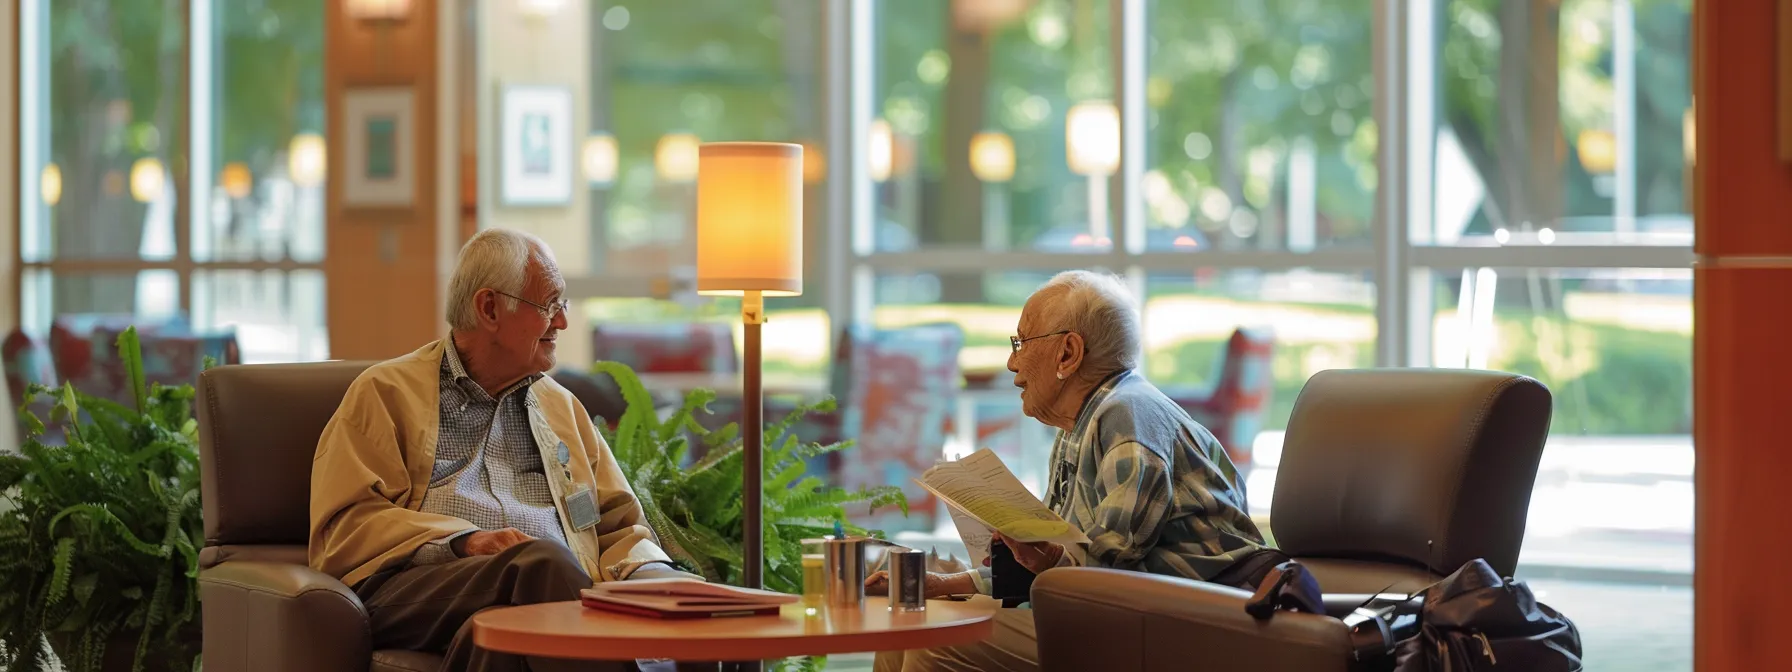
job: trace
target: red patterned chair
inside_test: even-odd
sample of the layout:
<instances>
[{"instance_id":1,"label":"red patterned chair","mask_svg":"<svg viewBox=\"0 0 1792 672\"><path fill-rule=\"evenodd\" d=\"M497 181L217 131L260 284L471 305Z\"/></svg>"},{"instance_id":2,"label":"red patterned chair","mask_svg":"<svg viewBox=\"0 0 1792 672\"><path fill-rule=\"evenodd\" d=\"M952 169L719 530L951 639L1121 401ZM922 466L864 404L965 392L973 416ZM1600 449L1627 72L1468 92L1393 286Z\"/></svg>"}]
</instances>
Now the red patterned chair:
<instances>
[{"instance_id":1,"label":"red patterned chair","mask_svg":"<svg viewBox=\"0 0 1792 672\"><path fill-rule=\"evenodd\" d=\"M1210 385L1207 389L1164 388L1165 393L1214 435L1226 449L1241 475L1248 471L1252 461L1252 445L1263 424L1274 386L1272 373L1273 335L1266 330L1241 327L1234 331L1222 352Z\"/></svg>"},{"instance_id":2,"label":"red patterned chair","mask_svg":"<svg viewBox=\"0 0 1792 672\"><path fill-rule=\"evenodd\" d=\"M830 383L841 409L833 414L811 416L795 430L803 440L827 443L849 438L856 442L852 450L831 454L810 469L831 474L833 484L853 491L862 486L901 485L909 498L910 512L906 519L895 508L854 516L854 522L890 533L903 530L933 530L936 523L937 501L912 481L942 456L961 381L958 356L964 342L963 328L949 322L888 329L859 325L845 328L835 354ZM768 404L767 419L775 419L777 410Z\"/></svg>"},{"instance_id":3,"label":"red patterned chair","mask_svg":"<svg viewBox=\"0 0 1792 672\"><path fill-rule=\"evenodd\" d=\"M15 411L22 405L27 386L34 383L52 387L59 385L52 362L49 349L42 341L14 328L0 344L0 358L3 362L9 395L7 403L10 411ZM40 397L28 407L39 419L47 423L45 442L57 442L55 426L49 423L49 411L53 404L47 397ZM16 436L22 441L26 435L22 422Z\"/></svg>"},{"instance_id":4,"label":"red patterned chair","mask_svg":"<svg viewBox=\"0 0 1792 672\"><path fill-rule=\"evenodd\" d=\"M213 358L215 365L241 364L240 350L234 331L200 334L170 329L139 332L145 382L167 385L194 385L207 357ZM118 355L116 341L122 329L112 326L103 326L93 330L89 339L89 355L82 367L62 375L84 393L129 405L134 403L135 394L130 385L123 361Z\"/></svg>"},{"instance_id":5,"label":"red patterned chair","mask_svg":"<svg viewBox=\"0 0 1792 672\"><path fill-rule=\"evenodd\" d=\"M680 322L647 324L608 324L593 329L593 356L596 360L621 362L638 373L737 373L740 367L731 324L724 322Z\"/></svg>"}]
</instances>

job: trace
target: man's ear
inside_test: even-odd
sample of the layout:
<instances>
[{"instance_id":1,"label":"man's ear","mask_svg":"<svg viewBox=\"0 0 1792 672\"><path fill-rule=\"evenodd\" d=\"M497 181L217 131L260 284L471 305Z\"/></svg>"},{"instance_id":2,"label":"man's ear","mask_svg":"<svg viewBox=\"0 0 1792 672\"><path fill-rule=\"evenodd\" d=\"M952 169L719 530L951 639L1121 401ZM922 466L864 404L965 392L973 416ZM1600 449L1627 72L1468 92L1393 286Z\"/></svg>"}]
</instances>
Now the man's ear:
<instances>
[{"instance_id":1,"label":"man's ear","mask_svg":"<svg viewBox=\"0 0 1792 672\"><path fill-rule=\"evenodd\" d=\"M1080 368L1080 364L1086 351L1082 335L1073 331L1068 333L1063 340L1064 345L1061 350L1058 368L1059 372L1073 373Z\"/></svg>"},{"instance_id":2,"label":"man's ear","mask_svg":"<svg viewBox=\"0 0 1792 672\"><path fill-rule=\"evenodd\" d=\"M482 328L494 327L498 321L498 314L501 309L495 292L489 289L480 289L474 296L473 302L477 319Z\"/></svg>"}]
</instances>

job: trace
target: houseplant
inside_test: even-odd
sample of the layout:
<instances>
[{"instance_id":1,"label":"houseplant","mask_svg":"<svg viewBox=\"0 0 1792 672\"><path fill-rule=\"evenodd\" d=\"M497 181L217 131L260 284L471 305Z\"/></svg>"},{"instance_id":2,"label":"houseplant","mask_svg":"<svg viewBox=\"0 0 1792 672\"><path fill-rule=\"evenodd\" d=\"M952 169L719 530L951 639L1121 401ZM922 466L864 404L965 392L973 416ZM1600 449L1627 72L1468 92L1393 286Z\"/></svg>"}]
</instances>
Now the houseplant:
<instances>
[{"instance_id":1,"label":"houseplant","mask_svg":"<svg viewBox=\"0 0 1792 672\"><path fill-rule=\"evenodd\" d=\"M697 420L717 395L709 389L688 390L680 406L664 419L659 418L652 397L629 366L613 362L597 362L593 371L613 377L627 405L613 431L597 422L668 555L685 568L713 582L738 584L742 570L743 446L738 425L731 423L712 431ZM824 444L802 441L791 429L805 414L835 411L835 402L831 398L799 407L764 427L762 519L765 567L762 574L766 589L795 594L802 592L801 540L832 534L836 523L849 533L883 536L852 524L845 519L847 506L898 506L906 516L909 503L899 487L883 486L852 491L827 486L821 478L806 473L810 459L849 448L852 441ZM819 659L795 659L781 663L786 669L818 669ZM686 465L694 447L704 448L702 456Z\"/></svg>"},{"instance_id":2,"label":"houseplant","mask_svg":"<svg viewBox=\"0 0 1792 672\"><path fill-rule=\"evenodd\" d=\"M199 500L199 472L192 386L145 386L138 334L132 328L121 333L116 343L135 396L133 408L82 393L66 382L58 390L32 385L21 410L38 394L50 394L54 404L47 422L63 424L67 445L46 445L42 440L46 421L25 409L20 411L26 434L19 454L0 454L0 648L0 667L10 672L29 669L53 655L71 672L104 669L197 669L198 644L197 547L202 534Z\"/></svg>"}]
</instances>

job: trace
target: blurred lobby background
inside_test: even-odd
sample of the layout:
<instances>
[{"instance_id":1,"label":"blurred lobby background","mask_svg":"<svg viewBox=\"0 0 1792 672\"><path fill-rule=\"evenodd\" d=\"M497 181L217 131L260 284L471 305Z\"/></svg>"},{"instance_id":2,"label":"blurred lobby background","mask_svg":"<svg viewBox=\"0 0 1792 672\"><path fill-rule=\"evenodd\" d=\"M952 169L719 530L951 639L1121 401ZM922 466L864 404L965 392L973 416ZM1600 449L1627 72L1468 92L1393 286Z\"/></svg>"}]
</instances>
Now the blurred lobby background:
<instances>
[{"instance_id":1,"label":"blurred lobby background","mask_svg":"<svg viewBox=\"0 0 1792 672\"><path fill-rule=\"evenodd\" d=\"M576 309L561 364L584 369L596 355L598 327L722 324L738 338L738 304L694 295L693 200L697 142L777 140L806 146L806 288L802 297L768 302L767 379L827 381L845 324L889 330L945 321L963 328L956 360L966 390L948 411L959 423L933 450L948 457L992 444L1037 488L1051 433L1024 417L1002 371L1022 301L1053 272L1082 267L1124 275L1142 300L1148 378L1196 406L1222 392L1258 401L1223 412L1233 450L1249 462L1252 515L1268 519L1282 431L1301 385L1320 369L1421 365L1497 369L1535 376L1554 392L1555 410L1521 563L1543 600L1581 622L1592 669L1692 669L1693 471L1693 95L1692 0L1250 0L341 0L19 0L14 21L17 225L15 315L19 333L41 343L82 315L115 315L233 337L244 363L392 357L437 335L442 280L462 239L479 227L508 226L540 234L556 249ZM351 202L343 187L357 169L345 114L399 91L415 156L383 169L415 172L409 194ZM565 101L569 190L544 196L525 193L504 156L519 131L504 111L532 95ZM956 542L948 523L900 532L947 552Z\"/></svg>"}]
</instances>

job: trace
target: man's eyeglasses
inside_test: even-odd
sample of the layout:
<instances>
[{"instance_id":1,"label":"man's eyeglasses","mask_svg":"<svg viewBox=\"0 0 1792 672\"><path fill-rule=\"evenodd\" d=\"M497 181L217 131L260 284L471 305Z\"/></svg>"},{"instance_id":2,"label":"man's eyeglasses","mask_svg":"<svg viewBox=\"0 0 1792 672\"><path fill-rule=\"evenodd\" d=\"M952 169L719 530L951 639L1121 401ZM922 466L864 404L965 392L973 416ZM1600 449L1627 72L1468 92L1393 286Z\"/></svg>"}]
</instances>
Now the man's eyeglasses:
<instances>
[{"instance_id":1,"label":"man's eyeglasses","mask_svg":"<svg viewBox=\"0 0 1792 672\"><path fill-rule=\"evenodd\" d=\"M1064 330L1026 338L1015 336L1010 337L1012 349L1013 352L1017 353L1021 350L1024 343L1028 341L1071 333L1069 330Z\"/></svg>"},{"instance_id":2,"label":"man's eyeglasses","mask_svg":"<svg viewBox=\"0 0 1792 672\"><path fill-rule=\"evenodd\" d=\"M548 305L544 305L524 298L496 290L491 290L496 293L528 304L536 308L550 320L568 311L570 306L569 300L561 299Z\"/></svg>"}]
</instances>

